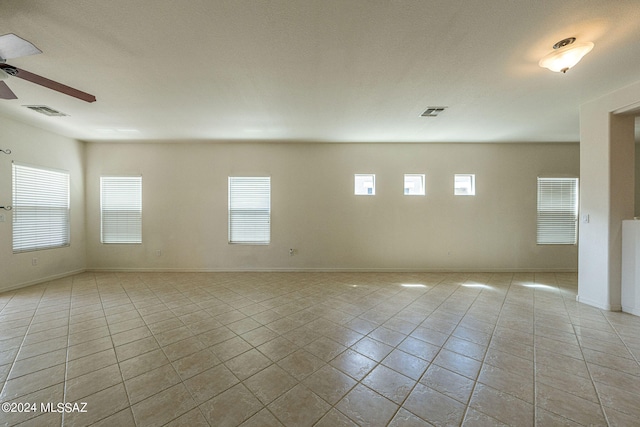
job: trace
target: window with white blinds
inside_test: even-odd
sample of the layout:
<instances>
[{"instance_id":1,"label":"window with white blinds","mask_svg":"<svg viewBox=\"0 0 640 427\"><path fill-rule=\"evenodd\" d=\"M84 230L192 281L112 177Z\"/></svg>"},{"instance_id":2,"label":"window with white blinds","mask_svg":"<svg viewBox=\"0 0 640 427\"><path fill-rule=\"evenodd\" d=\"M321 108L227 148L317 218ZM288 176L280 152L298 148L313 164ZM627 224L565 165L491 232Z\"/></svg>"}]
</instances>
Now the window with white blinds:
<instances>
[{"instance_id":1,"label":"window with white blinds","mask_svg":"<svg viewBox=\"0 0 640 427\"><path fill-rule=\"evenodd\" d=\"M65 171L54 170L14 163L12 168L13 178L13 252L16 253L70 246L70 214L69 173Z\"/></svg>"},{"instance_id":2,"label":"window with white blinds","mask_svg":"<svg viewBox=\"0 0 640 427\"><path fill-rule=\"evenodd\" d=\"M142 176L104 176L100 178L101 200L101 243L136 244L142 243Z\"/></svg>"},{"instance_id":3,"label":"window with white blinds","mask_svg":"<svg viewBox=\"0 0 640 427\"><path fill-rule=\"evenodd\" d=\"M577 244L578 205L578 178L538 178L537 225L537 244Z\"/></svg>"},{"instance_id":4,"label":"window with white blinds","mask_svg":"<svg viewBox=\"0 0 640 427\"><path fill-rule=\"evenodd\" d=\"M228 205L229 223L229 243L255 244L270 244L270 198L271 192L270 177L229 177Z\"/></svg>"}]
</instances>

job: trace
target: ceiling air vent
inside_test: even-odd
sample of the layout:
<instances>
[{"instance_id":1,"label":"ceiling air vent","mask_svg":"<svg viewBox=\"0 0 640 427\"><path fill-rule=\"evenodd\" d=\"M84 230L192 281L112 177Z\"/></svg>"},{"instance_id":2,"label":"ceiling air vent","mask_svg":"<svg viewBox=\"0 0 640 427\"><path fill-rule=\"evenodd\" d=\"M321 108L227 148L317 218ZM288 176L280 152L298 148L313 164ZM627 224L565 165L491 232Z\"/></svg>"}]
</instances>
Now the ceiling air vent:
<instances>
[{"instance_id":1,"label":"ceiling air vent","mask_svg":"<svg viewBox=\"0 0 640 427\"><path fill-rule=\"evenodd\" d=\"M53 109L47 106L41 105L25 105L25 107L45 115L50 116L67 116L67 114L61 112Z\"/></svg>"},{"instance_id":2,"label":"ceiling air vent","mask_svg":"<svg viewBox=\"0 0 640 427\"><path fill-rule=\"evenodd\" d=\"M429 107L420 115L423 117L436 117L448 107Z\"/></svg>"}]
</instances>

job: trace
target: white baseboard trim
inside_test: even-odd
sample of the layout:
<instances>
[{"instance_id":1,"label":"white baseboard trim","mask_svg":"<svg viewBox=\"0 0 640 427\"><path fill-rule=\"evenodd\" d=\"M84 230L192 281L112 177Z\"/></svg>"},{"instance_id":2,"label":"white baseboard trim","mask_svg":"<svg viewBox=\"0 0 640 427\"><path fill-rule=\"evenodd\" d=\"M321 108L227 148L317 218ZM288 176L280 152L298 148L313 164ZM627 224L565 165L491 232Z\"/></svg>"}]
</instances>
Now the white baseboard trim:
<instances>
[{"instance_id":1,"label":"white baseboard trim","mask_svg":"<svg viewBox=\"0 0 640 427\"><path fill-rule=\"evenodd\" d=\"M621 311L627 313L632 314L638 316L640 316L640 308L634 307L627 307L623 305Z\"/></svg>"},{"instance_id":2,"label":"white baseboard trim","mask_svg":"<svg viewBox=\"0 0 640 427\"><path fill-rule=\"evenodd\" d=\"M0 288L0 292L10 291L23 288L28 286L40 284L59 279L83 273L88 270L84 269L80 269L57 274L40 278L34 280L8 286L1 289Z\"/></svg>"},{"instance_id":3,"label":"white baseboard trim","mask_svg":"<svg viewBox=\"0 0 640 427\"><path fill-rule=\"evenodd\" d=\"M622 305L617 305L603 304L598 301L592 300L585 298L580 297L580 295L576 295L576 301L584 304L592 306L596 308L608 311L612 311L617 312L622 311Z\"/></svg>"},{"instance_id":4,"label":"white baseboard trim","mask_svg":"<svg viewBox=\"0 0 640 427\"><path fill-rule=\"evenodd\" d=\"M327 268L320 267L316 268L88 268L86 272L155 272L159 273L163 272L190 273L239 272L347 272L374 273L378 272L383 273L577 273L576 269L521 268Z\"/></svg>"}]
</instances>

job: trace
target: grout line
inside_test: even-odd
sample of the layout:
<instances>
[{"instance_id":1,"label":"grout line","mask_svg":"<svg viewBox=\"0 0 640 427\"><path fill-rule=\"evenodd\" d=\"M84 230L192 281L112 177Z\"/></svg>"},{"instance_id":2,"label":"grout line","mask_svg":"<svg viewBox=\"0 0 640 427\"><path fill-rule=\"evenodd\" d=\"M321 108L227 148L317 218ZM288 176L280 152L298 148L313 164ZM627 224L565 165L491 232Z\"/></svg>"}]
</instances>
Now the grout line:
<instances>
[{"instance_id":1,"label":"grout line","mask_svg":"<svg viewBox=\"0 0 640 427\"><path fill-rule=\"evenodd\" d=\"M589 377L590 381L595 393L603 416L607 424L607 426L611 426L601 398L600 393L597 388L590 368L590 365L584 355L583 346L581 340L577 339L582 359L585 364ZM576 326L573 320L570 315L571 324L575 336L578 338L578 333L576 330ZM563 301L565 308L568 314L568 310L566 304L566 300L563 296ZM598 309L601 315L602 315L602 311ZM606 316L602 316L606 319ZM576 315L579 316L579 314Z\"/></svg>"},{"instance_id":2,"label":"grout line","mask_svg":"<svg viewBox=\"0 0 640 427\"><path fill-rule=\"evenodd\" d=\"M504 296L501 303L499 312L494 324L489 341L486 348L477 377L474 381L472 388L466 403L464 413L460 423L461 427L463 425L468 413L469 409L474 409L470 405L474 393L477 386L479 377L485 365L486 358L489 351L494 338L495 332L500 320L507 298L510 289L513 283L514 275L512 272L509 285L504 293ZM486 290L483 289L478 295L478 296ZM484 414L492 418L496 418L490 415ZM493 274L490 278L494 276ZM482 413L482 411L478 411Z\"/></svg>"}]
</instances>

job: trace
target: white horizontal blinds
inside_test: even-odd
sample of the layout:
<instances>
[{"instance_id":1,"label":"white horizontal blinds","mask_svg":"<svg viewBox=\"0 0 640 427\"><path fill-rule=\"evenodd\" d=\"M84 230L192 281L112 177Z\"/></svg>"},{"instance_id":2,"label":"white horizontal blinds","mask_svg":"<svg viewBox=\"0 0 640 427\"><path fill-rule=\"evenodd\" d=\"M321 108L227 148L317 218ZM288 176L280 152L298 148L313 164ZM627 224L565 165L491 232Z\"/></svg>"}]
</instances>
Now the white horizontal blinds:
<instances>
[{"instance_id":1,"label":"white horizontal blinds","mask_svg":"<svg viewBox=\"0 0 640 427\"><path fill-rule=\"evenodd\" d=\"M65 171L59 171L13 163L13 252L17 253L68 246L70 242L70 218L69 173Z\"/></svg>"},{"instance_id":2,"label":"white horizontal blinds","mask_svg":"<svg viewBox=\"0 0 640 427\"><path fill-rule=\"evenodd\" d=\"M104 176L100 178L101 192L101 243L112 243L135 244L142 242L142 176Z\"/></svg>"},{"instance_id":3,"label":"white horizontal blinds","mask_svg":"<svg viewBox=\"0 0 640 427\"><path fill-rule=\"evenodd\" d=\"M578 195L578 178L538 178L537 232L537 244L577 244Z\"/></svg>"},{"instance_id":4,"label":"white horizontal blinds","mask_svg":"<svg viewBox=\"0 0 640 427\"><path fill-rule=\"evenodd\" d=\"M270 244L270 198L271 192L270 177L229 177L229 204L228 208L229 216L229 243Z\"/></svg>"}]
</instances>

